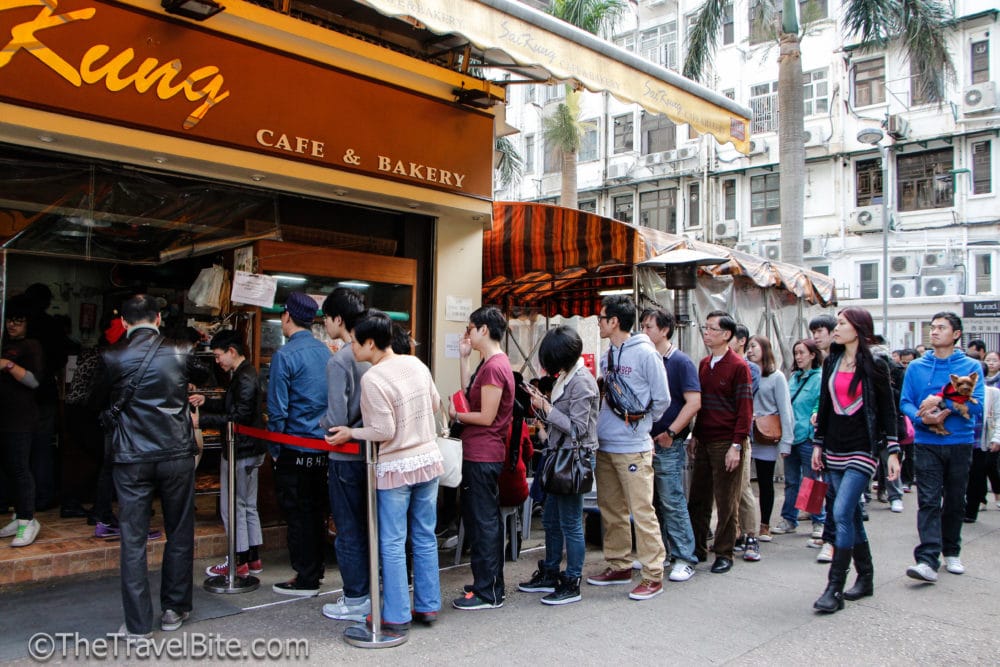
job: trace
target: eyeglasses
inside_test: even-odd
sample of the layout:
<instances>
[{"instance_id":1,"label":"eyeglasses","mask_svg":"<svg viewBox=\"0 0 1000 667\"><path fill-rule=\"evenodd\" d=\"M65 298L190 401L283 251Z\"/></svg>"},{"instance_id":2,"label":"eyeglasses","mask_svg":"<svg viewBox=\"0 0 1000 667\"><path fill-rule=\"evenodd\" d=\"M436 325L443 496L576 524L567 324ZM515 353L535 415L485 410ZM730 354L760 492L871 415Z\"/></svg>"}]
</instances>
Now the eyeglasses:
<instances>
[{"instance_id":1,"label":"eyeglasses","mask_svg":"<svg viewBox=\"0 0 1000 667\"><path fill-rule=\"evenodd\" d=\"M27 319L26 317L18 317L15 316L11 317L6 318L7 323L14 324L22 324L26 323Z\"/></svg>"},{"instance_id":2,"label":"eyeglasses","mask_svg":"<svg viewBox=\"0 0 1000 667\"><path fill-rule=\"evenodd\" d=\"M723 329L715 327L703 326L698 327L702 333L712 332L717 333L724 331Z\"/></svg>"},{"instance_id":3,"label":"eyeglasses","mask_svg":"<svg viewBox=\"0 0 1000 667\"><path fill-rule=\"evenodd\" d=\"M615 316L599 315L598 314L597 318L599 321L604 320L606 321L611 319L611 318Z\"/></svg>"}]
</instances>

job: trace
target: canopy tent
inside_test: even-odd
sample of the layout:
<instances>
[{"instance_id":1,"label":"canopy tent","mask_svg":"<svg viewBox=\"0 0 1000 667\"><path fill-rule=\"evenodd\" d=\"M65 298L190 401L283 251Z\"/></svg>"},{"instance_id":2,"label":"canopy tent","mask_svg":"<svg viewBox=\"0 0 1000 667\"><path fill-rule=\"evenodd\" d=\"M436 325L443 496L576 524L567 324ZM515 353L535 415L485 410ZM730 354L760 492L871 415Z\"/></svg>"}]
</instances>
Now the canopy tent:
<instances>
[{"instance_id":1,"label":"canopy tent","mask_svg":"<svg viewBox=\"0 0 1000 667\"><path fill-rule=\"evenodd\" d=\"M360 4L372 7L384 15L408 20L439 35L462 35L477 51L477 55L487 65L505 69L537 82L564 82L576 88L585 88L593 92L606 91L625 102L638 104L653 113L665 115L676 123L688 123L698 132L711 134L722 144L731 142L739 152L748 153L750 109L720 94L547 14L515 0L357 0Z\"/></svg>"}]
</instances>

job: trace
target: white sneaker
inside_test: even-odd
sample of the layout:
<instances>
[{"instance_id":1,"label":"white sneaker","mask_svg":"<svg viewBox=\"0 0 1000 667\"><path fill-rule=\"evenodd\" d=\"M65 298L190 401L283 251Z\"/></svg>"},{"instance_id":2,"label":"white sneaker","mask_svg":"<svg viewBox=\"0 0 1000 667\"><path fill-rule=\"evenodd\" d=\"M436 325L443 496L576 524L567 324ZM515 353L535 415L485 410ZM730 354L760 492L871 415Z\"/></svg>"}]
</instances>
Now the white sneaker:
<instances>
[{"instance_id":1,"label":"white sneaker","mask_svg":"<svg viewBox=\"0 0 1000 667\"><path fill-rule=\"evenodd\" d=\"M936 583L938 579L938 575L935 570L925 563L921 562L907 568L906 573L908 577L918 580L930 583Z\"/></svg>"},{"instance_id":2,"label":"white sneaker","mask_svg":"<svg viewBox=\"0 0 1000 667\"><path fill-rule=\"evenodd\" d=\"M828 563L833 561L834 549L834 545L830 543L824 543L819 553L816 558L817 563L818 562Z\"/></svg>"},{"instance_id":3,"label":"white sneaker","mask_svg":"<svg viewBox=\"0 0 1000 667\"><path fill-rule=\"evenodd\" d=\"M322 612L325 617L337 620L342 620L358 622L364 622L368 614L371 614L371 601L369 597L358 603L356 598L350 601L345 597L341 596L336 603L328 603L323 606Z\"/></svg>"},{"instance_id":4,"label":"white sneaker","mask_svg":"<svg viewBox=\"0 0 1000 667\"><path fill-rule=\"evenodd\" d=\"M812 524L811 534L811 538L816 539L821 539L823 535L825 524L817 521L813 521Z\"/></svg>"},{"instance_id":5,"label":"white sneaker","mask_svg":"<svg viewBox=\"0 0 1000 667\"><path fill-rule=\"evenodd\" d=\"M770 532L775 535L796 533L797 526L793 525L785 519L783 517L777 525L770 528Z\"/></svg>"},{"instance_id":6,"label":"white sneaker","mask_svg":"<svg viewBox=\"0 0 1000 667\"><path fill-rule=\"evenodd\" d=\"M965 568L958 556L950 556L952 557L945 556L944 558L946 569L950 573L958 575L965 573Z\"/></svg>"},{"instance_id":7,"label":"white sneaker","mask_svg":"<svg viewBox=\"0 0 1000 667\"><path fill-rule=\"evenodd\" d=\"M903 504L901 499L895 499L890 502L890 510L895 513L899 513L903 512Z\"/></svg>"},{"instance_id":8,"label":"white sneaker","mask_svg":"<svg viewBox=\"0 0 1000 667\"><path fill-rule=\"evenodd\" d=\"M12 516L12 520L0 530L0 538L12 537L17 533L18 529L18 522L16 514Z\"/></svg>"},{"instance_id":9,"label":"white sneaker","mask_svg":"<svg viewBox=\"0 0 1000 667\"><path fill-rule=\"evenodd\" d=\"M683 582L689 580L695 573L694 567L689 563L682 561L677 561L673 566L670 573L669 578L670 581L679 582Z\"/></svg>"},{"instance_id":10,"label":"white sneaker","mask_svg":"<svg viewBox=\"0 0 1000 667\"><path fill-rule=\"evenodd\" d=\"M25 524L19 523L17 530L16 536L10 545L13 547L23 547L31 545L35 540L40 530L40 524L37 520L33 519Z\"/></svg>"}]
</instances>

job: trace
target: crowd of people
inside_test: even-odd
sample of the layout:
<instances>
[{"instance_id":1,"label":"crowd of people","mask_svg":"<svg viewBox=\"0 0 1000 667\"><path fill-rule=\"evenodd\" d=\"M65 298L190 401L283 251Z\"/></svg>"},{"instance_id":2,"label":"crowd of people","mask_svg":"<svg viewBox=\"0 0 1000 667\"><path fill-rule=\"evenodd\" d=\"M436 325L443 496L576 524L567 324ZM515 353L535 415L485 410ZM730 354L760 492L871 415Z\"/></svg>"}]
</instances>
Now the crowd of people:
<instances>
[{"instance_id":1,"label":"crowd of people","mask_svg":"<svg viewBox=\"0 0 1000 667\"><path fill-rule=\"evenodd\" d=\"M532 577L516 586L553 606L581 601L582 585L627 586L629 599L644 601L662 594L664 578L684 583L712 553L711 573L725 574L736 560L761 561L763 544L798 532L801 520L811 527L807 544L819 549L817 560L830 563L826 589L813 607L825 613L874 593L874 569L864 521L873 483L894 512L902 511L902 495L917 485L919 542L908 577L934 583L940 566L961 575L961 527L976 518L990 480L999 494L997 458L1000 447L1000 355L981 349L958 350L962 321L950 311L932 317L929 350L885 351L868 312L854 306L810 321L811 337L793 343L793 371L785 377L768 337L750 332L725 311L710 311L700 329L707 354L697 362L674 345L675 317L664 309L638 311L630 296L611 295L602 299L597 328L609 346L600 360L599 382L584 363L581 336L568 325L547 331L537 354L547 382L520 386L502 346L508 320L490 305L473 311L459 345L461 400L443 401L426 366L412 355L411 339L385 313L366 307L360 293L341 286L322 303L323 326L340 350L334 352L311 333L318 304L303 292L290 293L280 319L286 343L272 356L265 397L241 336L222 330L210 343L217 366L231 377L224 397L212 399L192 389L205 374L186 343L162 337L159 304L147 294L123 302L118 330L106 332L106 345L93 357L88 405L100 406L109 474L120 503L114 529L120 536L124 635L147 636L155 622L147 577L146 548L154 489L161 497L166 534L160 595L161 630L177 630L191 611L194 513L195 428L231 423L260 429L266 403L268 437L237 436L235 485L236 515L221 518L236 535L236 561L209 566L209 575L260 573L263 537L256 502L259 469L269 454L294 577L272 586L279 595L316 596L324 573L328 515L336 526L334 549L343 584L342 597L321 609L328 619L370 623L371 605L365 442L378 443L376 474L383 633L406 634L411 623L434 624L442 603L438 571L439 483L445 462L437 444L438 416L446 412L464 447L458 500L465 539L471 550L472 581L451 604L457 610L499 609L506 599L501 478L525 415L537 419L547 440L542 457L569 446L592 463L603 530L601 570L584 574L583 492L546 494L543 511L545 553ZM28 456L44 359L43 347L27 335L28 306L15 296L7 303L0 385L4 465L13 480L15 517L2 533L21 544L38 534ZM795 503L804 478L828 484L824 508L803 514ZM782 462L785 494L776 498L777 463ZM858 581L845 590L852 561Z\"/></svg>"}]
</instances>

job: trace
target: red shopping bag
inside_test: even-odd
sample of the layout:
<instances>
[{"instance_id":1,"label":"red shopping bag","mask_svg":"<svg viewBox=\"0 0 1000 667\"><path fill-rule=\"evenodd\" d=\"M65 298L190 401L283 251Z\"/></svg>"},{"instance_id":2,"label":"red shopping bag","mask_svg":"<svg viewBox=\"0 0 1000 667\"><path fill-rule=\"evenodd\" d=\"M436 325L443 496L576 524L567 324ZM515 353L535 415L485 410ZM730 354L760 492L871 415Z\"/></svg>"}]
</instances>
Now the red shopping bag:
<instances>
[{"instance_id":1,"label":"red shopping bag","mask_svg":"<svg viewBox=\"0 0 1000 667\"><path fill-rule=\"evenodd\" d=\"M828 488L828 484L819 479L802 478L798 495L795 504L795 508L811 514L819 514L822 510L823 504L826 494Z\"/></svg>"}]
</instances>

